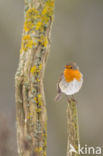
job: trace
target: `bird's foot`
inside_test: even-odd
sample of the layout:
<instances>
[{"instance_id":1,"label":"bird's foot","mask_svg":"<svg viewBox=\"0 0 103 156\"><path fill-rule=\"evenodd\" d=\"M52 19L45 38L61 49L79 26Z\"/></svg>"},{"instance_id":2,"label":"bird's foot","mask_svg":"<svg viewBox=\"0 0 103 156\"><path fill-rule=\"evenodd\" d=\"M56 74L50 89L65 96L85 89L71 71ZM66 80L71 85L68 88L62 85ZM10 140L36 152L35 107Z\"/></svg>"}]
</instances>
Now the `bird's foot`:
<instances>
[{"instance_id":1,"label":"bird's foot","mask_svg":"<svg viewBox=\"0 0 103 156\"><path fill-rule=\"evenodd\" d=\"M77 103L77 99L76 101L73 95L72 94L71 100L76 103Z\"/></svg>"}]
</instances>

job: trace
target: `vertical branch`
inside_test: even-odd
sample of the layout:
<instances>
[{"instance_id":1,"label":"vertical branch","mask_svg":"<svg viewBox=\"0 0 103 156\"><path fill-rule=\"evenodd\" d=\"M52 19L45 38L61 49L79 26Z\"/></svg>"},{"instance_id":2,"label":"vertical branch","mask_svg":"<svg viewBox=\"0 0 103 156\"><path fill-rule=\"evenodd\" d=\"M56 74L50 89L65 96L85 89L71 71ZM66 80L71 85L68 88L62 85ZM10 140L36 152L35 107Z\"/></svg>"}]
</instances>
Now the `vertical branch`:
<instances>
[{"instance_id":1,"label":"vertical branch","mask_svg":"<svg viewBox=\"0 0 103 156\"><path fill-rule=\"evenodd\" d=\"M67 143L67 156L79 156L78 151L79 137L79 133L78 118L77 109L77 105L76 101L75 101L72 99L70 99L68 103L67 110L67 138L68 136ZM74 153L73 151L74 149Z\"/></svg>"},{"instance_id":2,"label":"vertical branch","mask_svg":"<svg viewBox=\"0 0 103 156\"><path fill-rule=\"evenodd\" d=\"M54 6L54 0L25 0L25 14L24 12L25 18L24 27L21 46L20 55L19 65L16 74L15 78L16 92L16 109L17 131L17 138L18 150L19 156L46 156L47 136L47 116L45 98L44 93L43 80L45 68L46 61L50 46L50 35L53 18Z\"/></svg>"}]
</instances>

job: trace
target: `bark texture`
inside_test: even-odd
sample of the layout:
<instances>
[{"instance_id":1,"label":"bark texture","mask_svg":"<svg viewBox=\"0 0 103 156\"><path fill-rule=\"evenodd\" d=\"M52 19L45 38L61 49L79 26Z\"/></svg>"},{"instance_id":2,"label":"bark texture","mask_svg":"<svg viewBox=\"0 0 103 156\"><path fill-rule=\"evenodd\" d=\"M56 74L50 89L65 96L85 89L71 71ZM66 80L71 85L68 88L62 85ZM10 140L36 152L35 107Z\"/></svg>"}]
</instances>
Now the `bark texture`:
<instances>
[{"instance_id":1,"label":"bark texture","mask_svg":"<svg viewBox=\"0 0 103 156\"><path fill-rule=\"evenodd\" d=\"M16 74L15 78L16 98L16 109L17 131L17 136L18 152L19 156L46 156L47 136L47 115L45 99L44 92L43 81L45 66L49 49L50 45L50 35L53 18L54 2L54 0L25 0L25 5L24 18L25 16L23 33L22 37L20 54L19 65Z\"/></svg>"},{"instance_id":2,"label":"bark texture","mask_svg":"<svg viewBox=\"0 0 103 156\"><path fill-rule=\"evenodd\" d=\"M67 112L67 138L68 136L67 141L67 156L79 156L78 152L79 136L79 132L78 119L77 106L77 102L75 100L71 99L68 101Z\"/></svg>"}]
</instances>

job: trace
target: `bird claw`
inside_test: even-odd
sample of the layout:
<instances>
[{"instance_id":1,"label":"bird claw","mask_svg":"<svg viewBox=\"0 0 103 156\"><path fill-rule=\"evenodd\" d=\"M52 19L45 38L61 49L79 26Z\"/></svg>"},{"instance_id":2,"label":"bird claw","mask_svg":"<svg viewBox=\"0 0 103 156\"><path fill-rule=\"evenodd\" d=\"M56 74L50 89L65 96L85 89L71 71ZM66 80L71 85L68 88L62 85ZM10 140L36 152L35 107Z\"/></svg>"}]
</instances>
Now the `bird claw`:
<instances>
[{"instance_id":1,"label":"bird claw","mask_svg":"<svg viewBox=\"0 0 103 156\"><path fill-rule=\"evenodd\" d=\"M77 103L77 102L74 97L73 94L71 98L68 96L67 95L67 100L70 104L72 100L74 102Z\"/></svg>"}]
</instances>

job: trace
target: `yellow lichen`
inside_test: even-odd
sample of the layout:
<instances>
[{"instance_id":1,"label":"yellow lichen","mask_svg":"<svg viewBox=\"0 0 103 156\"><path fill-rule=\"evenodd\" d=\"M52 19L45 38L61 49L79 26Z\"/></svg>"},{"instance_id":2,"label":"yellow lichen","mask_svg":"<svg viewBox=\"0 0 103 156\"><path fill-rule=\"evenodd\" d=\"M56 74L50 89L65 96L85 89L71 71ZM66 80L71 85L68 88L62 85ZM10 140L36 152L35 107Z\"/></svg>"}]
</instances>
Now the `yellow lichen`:
<instances>
[{"instance_id":1,"label":"yellow lichen","mask_svg":"<svg viewBox=\"0 0 103 156\"><path fill-rule=\"evenodd\" d=\"M37 68L35 65L31 68L31 73L34 74L36 72Z\"/></svg>"},{"instance_id":2,"label":"yellow lichen","mask_svg":"<svg viewBox=\"0 0 103 156\"><path fill-rule=\"evenodd\" d=\"M42 11L42 15L45 15L48 11L48 6L45 6Z\"/></svg>"},{"instance_id":3,"label":"yellow lichen","mask_svg":"<svg viewBox=\"0 0 103 156\"><path fill-rule=\"evenodd\" d=\"M38 98L36 97L34 97L34 100L37 104L38 102Z\"/></svg>"},{"instance_id":4,"label":"yellow lichen","mask_svg":"<svg viewBox=\"0 0 103 156\"><path fill-rule=\"evenodd\" d=\"M46 147L47 145L47 141L46 138L43 145Z\"/></svg>"},{"instance_id":5,"label":"yellow lichen","mask_svg":"<svg viewBox=\"0 0 103 156\"><path fill-rule=\"evenodd\" d=\"M50 7L52 7L53 10L54 6L54 0L49 0L45 3Z\"/></svg>"},{"instance_id":6,"label":"yellow lichen","mask_svg":"<svg viewBox=\"0 0 103 156\"><path fill-rule=\"evenodd\" d=\"M40 80L41 79L37 78L37 82L40 82Z\"/></svg>"},{"instance_id":7,"label":"yellow lichen","mask_svg":"<svg viewBox=\"0 0 103 156\"><path fill-rule=\"evenodd\" d=\"M38 74L40 72L42 68L42 64L41 64L38 66L34 65L31 69L31 73L33 74L37 72ZM37 81L39 81L39 78L37 78Z\"/></svg>"},{"instance_id":8,"label":"yellow lichen","mask_svg":"<svg viewBox=\"0 0 103 156\"><path fill-rule=\"evenodd\" d=\"M37 9L33 8L29 8L26 13L26 19L35 18L35 16L37 16L39 12L38 11Z\"/></svg>"},{"instance_id":9,"label":"yellow lichen","mask_svg":"<svg viewBox=\"0 0 103 156\"><path fill-rule=\"evenodd\" d=\"M41 35L39 41L42 45L42 46L47 47L48 43L48 41L47 36Z\"/></svg>"},{"instance_id":10,"label":"yellow lichen","mask_svg":"<svg viewBox=\"0 0 103 156\"><path fill-rule=\"evenodd\" d=\"M28 115L32 116L33 114L33 112L29 112L31 113Z\"/></svg>"},{"instance_id":11,"label":"yellow lichen","mask_svg":"<svg viewBox=\"0 0 103 156\"><path fill-rule=\"evenodd\" d=\"M30 118L29 114L27 117L28 121Z\"/></svg>"},{"instance_id":12,"label":"yellow lichen","mask_svg":"<svg viewBox=\"0 0 103 156\"><path fill-rule=\"evenodd\" d=\"M36 24L35 28L37 29L35 30L41 30L42 32L43 28L43 23L40 21L39 20Z\"/></svg>"},{"instance_id":13,"label":"yellow lichen","mask_svg":"<svg viewBox=\"0 0 103 156\"><path fill-rule=\"evenodd\" d=\"M28 48L32 48L33 44L33 41L31 40L29 40L26 46Z\"/></svg>"},{"instance_id":14,"label":"yellow lichen","mask_svg":"<svg viewBox=\"0 0 103 156\"><path fill-rule=\"evenodd\" d=\"M45 150L43 156L46 156L46 152Z\"/></svg>"},{"instance_id":15,"label":"yellow lichen","mask_svg":"<svg viewBox=\"0 0 103 156\"><path fill-rule=\"evenodd\" d=\"M46 28L49 23L50 19L51 16L51 18L53 17L54 1L55 0L47 0L44 5L42 10L40 10L40 11L35 8L29 8L25 13L25 18L24 29L26 33L33 34L37 33L37 32L37 30L40 34L41 32L40 37L39 39L34 37L33 35L28 37L28 36L24 38L22 44L20 52L26 51L30 48L31 49L34 45L34 47L38 45L40 43L43 47L47 47L48 43L48 39L45 33L42 32L45 32ZM38 70L37 68L37 72L40 72L39 68ZM36 80L39 82L39 79ZM36 31L34 31L35 29Z\"/></svg>"},{"instance_id":16,"label":"yellow lichen","mask_svg":"<svg viewBox=\"0 0 103 156\"><path fill-rule=\"evenodd\" d=\"M40 153L42 151L42 147L40 146L41 147L36 147L34 150L35 152Z\"/></svg>"},{"instance_id":17,"label":"yellow lichen","mask_svg":"<svg viewBox=\"0 0 103 156\"><path fill-rule=\"evenodd\" d=\"M48 36L49 30L51 23L50 23L52 19L53 15L54 0L46 0L43 4L42 2L40 8L38 5L38 10L34 8L32 8L34 4L32 4L28 10L26 8L25 13L24 34L22 41L21 51L26 51L30 52L31 49L35 46L41 47L40 48L40 53L37 53L36 58L37 56L38 61L41 56L42 50L44 50L44 48L48 46L48 42L49 40ZM42 60L41 59L38 66L38 62L34 62L36 63L32 66L31 65L30 73L31 71L32 80L33 84L34 84L35 81L35 85L33 85L32 85L33 87L29 90L31 90L35 97L31 97L33 101L30 102L33 102L33 106L32 106L30 107L30 111L27 115L26 113L26 120L27 122L30 120L34 119L35 111L37 116L36 121L36 131L33 131L36 137L36 134L39 138L39 136L44 140L40 140L40 144L34 144L38 147L35 147L34 151L37 152L37 156L41 152L43 156L46 156L47 136L47 128L46 121L42 126L41 116L41 112L45 114L46 114L46 110L43 105L43 99L41 94L39 94L39 90L38 89L40 81L42 70L42 63L41 65ZM38 132L38 131L41 133L40 135ZM39 143L39 140L37 140L38 142L36 143ZM37 85L37 89L35 86L36 85ZM31 107L33 107L33 110L32 108ZM40 129L39 127L40 124Z\"/></svg>"},{"instance_id":18,"label":"yellow lichen","mask_svg":"<svg viewBox=\"0 0 103 156\"><path fill-rule=\"evenodd\" d=\"M33 21L25 21L24 25L24 29L27 33L28 32L34 27L34 24L31 22Z\"/></svg>"},{"instance_id":19,"label":"yellow lichen","mask_svg":"<svg viewBox=\"0 0 103 156\"><path fill-rule=\"evenodd\" d=\"M40 108L36 108L36 112L39 113L43 110Z\"/></svg>"},{"instance_id":20,"label":"yellow lichen","mask_svg":"<svg viewBox=\"0 0 103 156\"><path fill-rule=\"evenodd\" d=\"M28 112L26 116L27 119L29 120L31 117L31 113Z\"/></svg>"},{"instance_id":21,"label":"yellow lichen","mask_svg":"<svg viewBox=\"0 0 103 156\"><path fill-rule=\"evenodd\" d=\"M36 45L35 44L30 36L31 35L24 35L22 39L21 52L24 51L26 51L34 46L32 45Z\"/></svg>"},{"instance_id":22,"label":"yellow lichen","mask_svg":"<svg viewBox=\"0 0 103 156\"><path fill-rule=\"evenodd\" d=\"M41 70L42 69L42 65L41 63L38 67L38 70Z\"/></svg>"},{"instance_id":23,"label":"yellow lichen","mask_svg":"<svg viewBox=\"0 0 103 156\"><path fill-rule=\"evenodd\" d=\"M24 35L23 38L23 40L30 40L31 39L30 35Z\"/></svg>"},{"instance_id":24,"label":"yellow lichen","mask_svg":"<svg viewBox=\"0 0 103 156\"><path fill-rule=\"evenodd\" d=\"M44 25L48 24L48 23L50 19L48 16L41 16L41 20Z\"/></svg>"},{"instance_id":25,"label":"yellow lichen","mask_svg":"<svg viewBox=\"0 0 103 156\"><path fill-rule=\"evenodd\" d=\"M42 98L41 94L38 94L38 99L39 105L42 105Z\"/></svg>"},{"instance_id":26,"label":"yellow lichen","mask_svg":"<svg viewBox=\"0 0 103 156\"><path fill-rule=\"evenodd\" d=\"M41 106L43 105L42 101L39 101L38 105Z\"/></svg>"},{"instance_id":27,"label":"yellow lichen","mask_svg":"<svg viewBox=\"0 0 103 156\"><path fill-rule=\"evenodd\" d=\"M45 47L47 47L48 41L47 37L45 37L43 43L41 44Z\"/></svg>"},{"instance_id":28,"label":"yellow lichen","mask_svg":"<svg viewBox=\"0 0 103 156\"><path fill-rule=\"evenodd\" d=\"M25 31L28 32L32 30L35 24L34 25L34 20L38 18L38 10L35 9L35 8L31 8L27 10L25 19L24 28Z\"/></svg>"},{"instance_id":29,"label":"yellow lichen","mask_svg":"<svg viewBox=\"0 0 103 156\"><path fill-rule=\"evenodd\" d=\"M49 0L45 3L45 5L42 11L42 15L52 16L53 14L54 4L54 0L51 1Z\"/></svg>"},{"instance_id":30,"label":"yellow lichen","mask_svg":"<svg viewBox=\"0 0 103 156\"><path fill-rule=\"evenodd\" d=\"M42 95L41 97L41 94L38 94L38 99L41 99Z\"/></svg>"},{"instance_id":31,"label":"yellow lichen","mask_svg":"<svg viewBox=\"0 0 103 156\"><path fill-rule=\"evenodd\" d=\"M42 98L41 94L38 94L37 97L34 97L35 104L36 102L39 106L40 109L43 103L42 102Z\"/></svg>"},{"instance_id":32,"label":"yellow lichen","mask_svg":"<svg viewBox=\"0 0 103 156\"><path fill-rule=\"evenodd\" d=\"M53 19L53 14L54 4L54 0L50 1L51 0L48 0L45 4L43 9L41 13L41 20L44 25L49 23L50 17Z\"/></svg>"}]
</instances>

